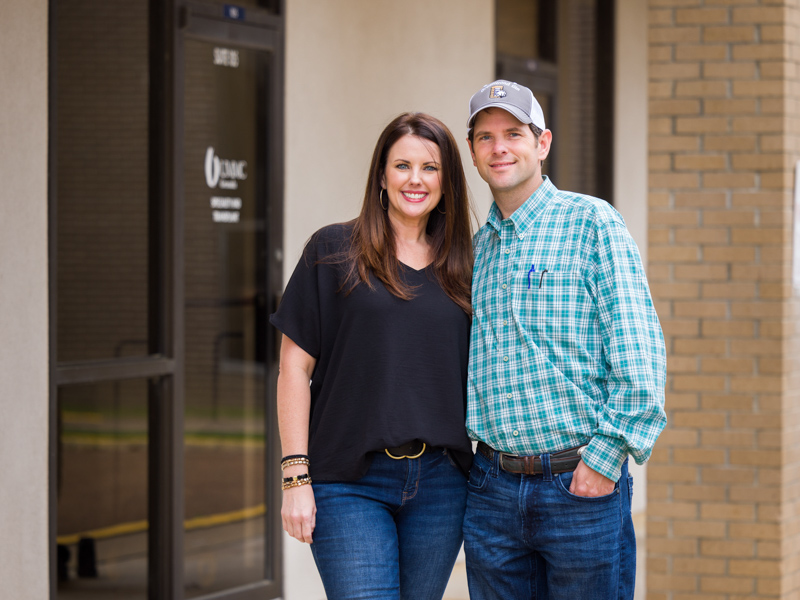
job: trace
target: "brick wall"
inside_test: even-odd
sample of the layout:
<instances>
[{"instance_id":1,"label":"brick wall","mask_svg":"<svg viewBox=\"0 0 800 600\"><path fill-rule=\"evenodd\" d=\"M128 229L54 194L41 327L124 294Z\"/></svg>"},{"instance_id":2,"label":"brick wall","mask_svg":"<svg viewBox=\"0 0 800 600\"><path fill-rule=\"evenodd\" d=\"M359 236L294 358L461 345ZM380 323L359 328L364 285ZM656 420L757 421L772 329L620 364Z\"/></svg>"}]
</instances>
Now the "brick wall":
<instances>
[{"instance_id":1,"label":"brick wall","mask_svg":"<svg viewBox=\"0 0 800 600\"><path fill-rule=\"evenodd\" d=\"M649 94L649 277L667 342L669 376L667 387L668 427L659 441L648 470L648 600L714 600L752 598L795 598L800 596L798 514L798 393L800 312L791 285L793 168L798 154L798 1L740 0L649 0L650 89Z\"/></svg>"}]
</instances>

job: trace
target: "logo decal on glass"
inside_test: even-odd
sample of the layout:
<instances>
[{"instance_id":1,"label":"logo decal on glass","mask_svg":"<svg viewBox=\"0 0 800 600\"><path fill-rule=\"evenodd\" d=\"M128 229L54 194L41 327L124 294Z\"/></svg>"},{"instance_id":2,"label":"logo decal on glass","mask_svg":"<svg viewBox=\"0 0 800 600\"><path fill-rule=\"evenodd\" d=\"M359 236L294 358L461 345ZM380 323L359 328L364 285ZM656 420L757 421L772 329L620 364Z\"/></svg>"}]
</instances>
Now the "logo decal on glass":
<instances>
[{"instance_id":1,"label":"logo decal on glass","mask_svg":"<svg viewBox=\"0 0 800 600\"><path fill-rule=\"evenodd\" d=\"M209 146L206 152L204 165L205 179L208 187L213 188L218 187L222 189L238 189L238 184L237 180L247 180L247 175L246 170L248 161L238 160L220 159L215 153L213 147Z\"/></svg>"}]
</instances>

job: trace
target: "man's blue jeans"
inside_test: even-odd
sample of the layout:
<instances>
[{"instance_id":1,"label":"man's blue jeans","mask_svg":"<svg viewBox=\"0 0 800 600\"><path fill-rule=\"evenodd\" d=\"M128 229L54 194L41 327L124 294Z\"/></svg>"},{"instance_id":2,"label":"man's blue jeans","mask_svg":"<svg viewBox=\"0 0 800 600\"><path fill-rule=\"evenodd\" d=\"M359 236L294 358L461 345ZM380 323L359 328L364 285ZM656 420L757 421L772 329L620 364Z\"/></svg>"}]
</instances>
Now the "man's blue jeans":
<instances>
[{"instance_id":1,"label":"man's blue jeans","mask_svg":"<svg viewBox=\"0 0 800 600\"><path fill-rule=\"evenodd\" d=\"M499 453L491 460L477 452L469 478L467 507L464 524L464 543L471 600L510 599L563 600L632 600L634 593L636 558L635 538L631 516L632 478L628 475L627 460L622 468L622 475L612 494L595 498L578 497L569 492L572 473L533 475L511 474L499 468Z\"/></svg>"},{"instance_id":2,"label":"man's blue jeans","mask_svg":"<svg viewBox=\"0 0 800 600\"><path fill-rule=\"evenodd\" d=\"M376 452L367 475L355 482L316 482L312 483L317 507L316 523L311 548L329 600L361 599L378 600L441 600L462 542L462 526L465 507L467 478L443 450L426 452L420 458L395 460Z\"/></svg>"}]
</instances>

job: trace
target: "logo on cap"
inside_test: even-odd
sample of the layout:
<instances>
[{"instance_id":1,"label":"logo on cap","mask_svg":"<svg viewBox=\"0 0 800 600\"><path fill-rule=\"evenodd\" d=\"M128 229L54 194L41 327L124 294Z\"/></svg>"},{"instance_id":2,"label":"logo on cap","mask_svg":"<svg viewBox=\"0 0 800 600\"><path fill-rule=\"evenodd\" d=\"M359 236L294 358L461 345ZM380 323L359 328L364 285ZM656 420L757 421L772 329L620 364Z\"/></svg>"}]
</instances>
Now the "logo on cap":
<instances>
[{"instance_id":1,"label":"logo on cap","mask_svg":"<svg viewBox=\"0 0 800 600\"><path fill-rule=\"evenodd\" d=\"M507 96L507 92L504 91L504 85L494 85L496 86L491 86L490 91L489 98L502 98Z\"/></svg>"}]
</instances>

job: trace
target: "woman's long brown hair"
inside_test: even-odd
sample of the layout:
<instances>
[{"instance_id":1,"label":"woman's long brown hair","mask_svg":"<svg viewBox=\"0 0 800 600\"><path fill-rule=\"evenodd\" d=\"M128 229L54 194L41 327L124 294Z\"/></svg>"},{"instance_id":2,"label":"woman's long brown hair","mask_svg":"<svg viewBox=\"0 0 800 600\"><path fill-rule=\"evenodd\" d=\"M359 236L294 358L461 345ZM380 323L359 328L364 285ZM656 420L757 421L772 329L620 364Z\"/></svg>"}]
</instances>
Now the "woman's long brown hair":
<instances>
[{"instance_id":1,"label":"woman's long brown hair","mask_svg":"<svg viewBox=\"0 0 800 600\"><path fill-rule=\"evenodd\" d=\"M404 135L413 135L432 142L439 147L441 155L441 187L443 195L436 209L430 212L426 232L430 239L434 259L429 267L447 295L467 313L471 314L471 283L473 260L468 190L459 151L451 133L441 121L425 113L403 113L394 119L382 132L375 146L360 215L355 219L349 251L343 261L346 265L346 274L342 288L349 292L361 282L373 288L369 278L370 272L381 281L390 292L398 298L409 300L414 297L413 290L400 278L394 233L387 212L381 206L381 180L386 168L387 156L392 146Z\"/></svg>"}]
</instances>

